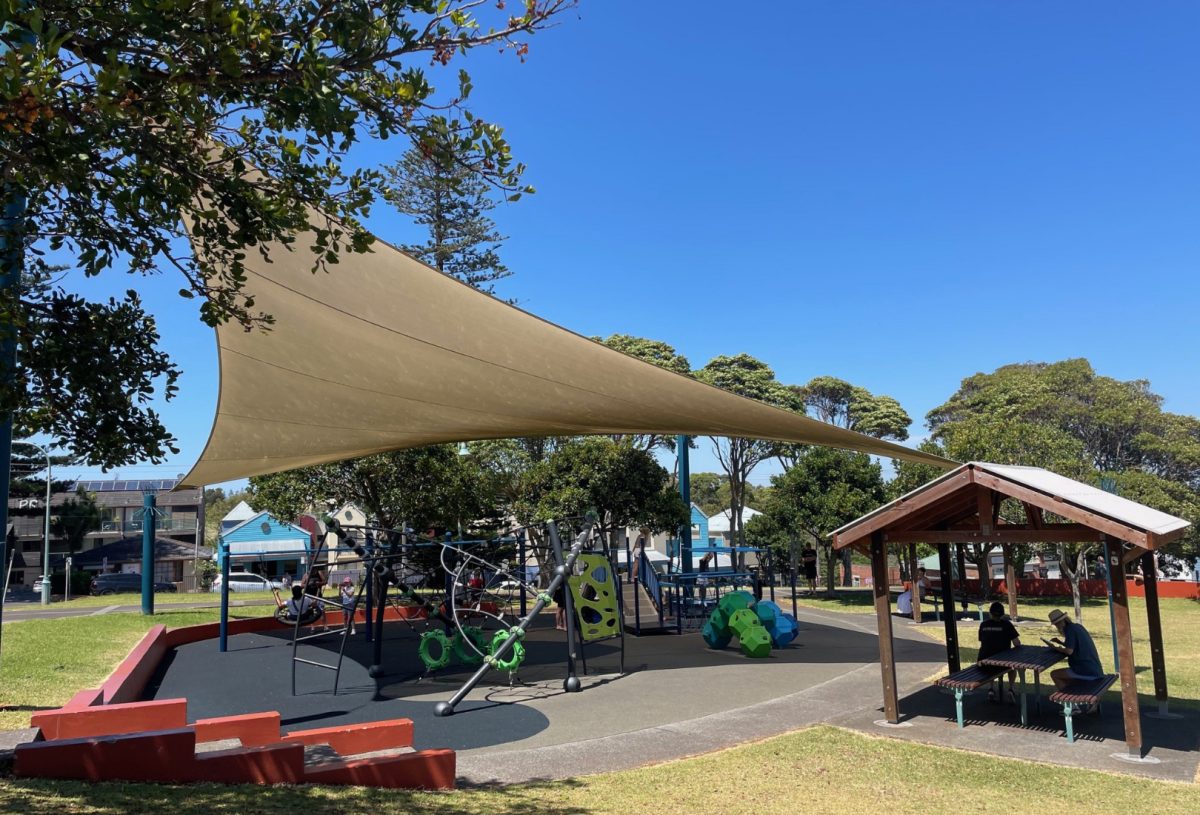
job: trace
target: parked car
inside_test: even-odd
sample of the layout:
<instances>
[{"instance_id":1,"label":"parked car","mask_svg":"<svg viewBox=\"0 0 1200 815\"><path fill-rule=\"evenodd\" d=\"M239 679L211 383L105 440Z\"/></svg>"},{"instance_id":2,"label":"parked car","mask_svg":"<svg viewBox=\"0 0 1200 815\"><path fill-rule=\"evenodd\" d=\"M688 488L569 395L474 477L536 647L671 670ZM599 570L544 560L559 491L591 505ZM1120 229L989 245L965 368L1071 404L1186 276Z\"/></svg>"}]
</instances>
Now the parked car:
<instances>
[{"instance_id":1,"label":"parked car","mask_svg":"<svg viewBox=\"0 0 1200 815\"><path fill-rule=\"evenodd\" d=\"M269 591L273 589L282 589L282 581L269 579L260 575L244 572L230 572L229 577L229 592L242 592ZM222 575L217 575L214 579L211 589L212 592L220 592L222 585Z\"/></svg>"},{"instance_id":2,"label":"parked car","mask_svg":"<svg viewBox=\"0 0 1200 815\"><path fill-rule=\"evenodd\" d=\"M142 586L142 576L137 573L109 573L96 575L90 582L90 591L91 595L107 595L117 593L140 593ZM177 591L176 586L172 583L156 581L152 586L155 593L173 593Z\"/></svg>"}]
</instances>

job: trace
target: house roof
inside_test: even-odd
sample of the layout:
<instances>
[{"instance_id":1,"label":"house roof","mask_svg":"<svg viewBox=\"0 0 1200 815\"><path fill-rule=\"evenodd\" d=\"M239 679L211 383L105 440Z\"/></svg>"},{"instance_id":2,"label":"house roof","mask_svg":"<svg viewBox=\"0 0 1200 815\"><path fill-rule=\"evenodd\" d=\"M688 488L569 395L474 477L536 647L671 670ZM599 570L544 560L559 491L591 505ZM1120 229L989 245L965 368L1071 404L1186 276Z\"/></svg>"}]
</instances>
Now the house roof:
<instances>
[{"instance_id":1,"label":"house roof","mask_svg":"<svg viewBox=\"0 0 1200 815\"><path fill-rule=\"evenodd\" d=\"M730 531L730 524L732 515L731 510L727 509L708 518L709 529L710 533L724 533ZM741 518L743 526L753 517L762 514L761 512L752 508L747 506L742 508L741 514Z\"/></svg>"},{"instance_id":2,"label":"house roof","mask_svg":"<svg viewBox=\"0 0 1200 815\"><path fill-rule=\"evenodd\" d=\"M1041 468L969 462L832 532L834 548L863 543L876 533L882 534L885 542L1011 542L1098 541L1109 535L1149 551L1181 537L1191 522ZM997 518L999 501L1005 498L1022 501L1032 522L1025 525L1007 524ZM1064 519L1068 523L1051 523L1041 520L1042 512Z\"/></svg>"},{"instance_id":3,"label":"house roof","mask_svg":"<svg viewBox=\"0 0 1200 815\"><path fill-rule=\"evenodd\" d=\"M100 566L106 557L109 564L138 561L142 559L142 536L130 536L86 551L72 556L72 564L77 567ZM208 547L195 545L164 538L156 538L154 542L154 556L156 560L191 560L194 556L203 559L212 559L212 550Z\"/></svg>"},{"instance_id":4,"label":"house roof","mask_svg":"<svg viewBox=\"0 0 1200 815\"><path fill-rule=\"evenodd\" d=\"M232 522L243 522L256 516L258 513L243 500L234 507L221 519L221 523Z\"/></svg>"},{"instance_id":5,"label":"house roof","mask_svg":"<svg viewBox=\"0 0 1200 815\"><path fill-rule=\"evenodd\" d=\"M833 446L950 468L954 462L733 394L629 356L536 317L423 264L377 239L367 254L344 254L328 273L311 273L321 259L307 242L264 244L261 252L246 252L244 294L275 319L271 332L245 331L232 320L216 327L221 375L216 417L203 455L181 483L201 485L437 443L529 436L646 433L744 437ZM211 259L202 242L191 236L198 258ZM313 399L314 387L337 398ZM309 215L316 225L326 221L315 209Z\"/></svg>"}]
</instances>

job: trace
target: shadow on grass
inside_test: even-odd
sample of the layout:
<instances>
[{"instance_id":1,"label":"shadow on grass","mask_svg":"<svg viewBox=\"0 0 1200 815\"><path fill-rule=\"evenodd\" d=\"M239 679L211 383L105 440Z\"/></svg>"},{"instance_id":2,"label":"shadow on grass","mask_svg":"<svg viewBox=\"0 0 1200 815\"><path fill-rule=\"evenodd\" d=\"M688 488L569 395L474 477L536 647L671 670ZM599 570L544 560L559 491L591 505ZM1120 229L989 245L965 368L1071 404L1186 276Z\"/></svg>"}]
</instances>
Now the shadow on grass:
<instances>
[{"instance_id":1,"label":"shadow on grass","mask_svg":"<svg viewBox=\"0 0 1200 815\"><path fill-rule=\"evenodd\" d=\"M486 813L490 815L527 815L534 810L541 815L584 815L591 809L555 802L545 789L551 785L559 792L582 785L578 781L543 782L513 787L495 786L441 793L350 787L306 786L279 786L275 787L200 785L179 786L12 779L0 780L0 810L11 812L21 811L25 815L61 815L64 811L119 815L135 812L151 815L211 815L219 813L303 812L307 815L344 815L349 811L380 813L422 812L426 815L450 815L460 813Z\"/></svg>"}]
</instances>

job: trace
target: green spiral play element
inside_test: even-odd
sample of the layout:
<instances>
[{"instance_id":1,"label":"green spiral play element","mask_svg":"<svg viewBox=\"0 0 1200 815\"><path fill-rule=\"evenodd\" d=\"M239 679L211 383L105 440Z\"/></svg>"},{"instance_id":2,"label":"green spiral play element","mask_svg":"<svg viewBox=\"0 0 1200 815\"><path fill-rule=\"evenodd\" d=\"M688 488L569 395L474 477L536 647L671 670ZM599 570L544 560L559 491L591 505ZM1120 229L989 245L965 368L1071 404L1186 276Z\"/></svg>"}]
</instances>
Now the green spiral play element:
<instances>
[{"instance_id":1,"label":"green spiral play element","mask_svg":"<svg viewBox=\"0 0 1200 815\"><path fill-rule=\"evenodd\" d=\"M451 659L453 648L444 631L437 629L422 633L418 649L418 655L428 671L436 671L447 666ZM435 646L437 650L436 657L431 652Z\"/></svg>"}]
</instances>

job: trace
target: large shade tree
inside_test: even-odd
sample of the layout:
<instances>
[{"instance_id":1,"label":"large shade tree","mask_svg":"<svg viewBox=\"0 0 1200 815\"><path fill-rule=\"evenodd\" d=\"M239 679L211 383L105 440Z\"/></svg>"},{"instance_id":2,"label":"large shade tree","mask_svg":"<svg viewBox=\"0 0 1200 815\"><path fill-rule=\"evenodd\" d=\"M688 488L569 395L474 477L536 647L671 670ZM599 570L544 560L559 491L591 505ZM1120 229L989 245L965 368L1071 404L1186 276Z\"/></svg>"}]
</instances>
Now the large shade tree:
<instances>
[{"instance_id":1,"label":"large shade tree","mask_svg":"<svg viewBox=\"0 0 1200 815\"><path fill-rule=\"evenodd\" d=\"M425 241L400 245L403 251L442 272L490 294L495 292L495 282L513 274L502 261L499 252L504 236L500 235L488 213L495 208L494 188L452 153L432 153L420 147L412 147L401 159L385 168L384 198L425 231Z\"/></svg>"},{"instance_id":2,"label":"large shade tree","mask_svg":"<svg viewBox=\"0 0 1200 815\"><path fill-rule=\"evenodd\" d=\"M926 416L932 435L928 449L956 459L1040 466L1088 483L1109 485L1123 496L1194 522L1186 537L1168 547L1168 551L1192 556L1200 549L1200 434L1200 419L1162 410L1162 397L1154 393L1146 380L1119 380L1097 374L1087 360L1075 359L1054 363L1027 363L1004 366L991 373L979 373L964 379L958 391ZM1095 547L1082 544L1058 546L1063 572L1071 584L1078 610L1083 564ZM898 478L906 486L930 474L920 465L897 463ZM1008 501L1002 511L1009 520L1025 521L1023 507Z\"/></svg>"},{"instance_id":3,"label":"large shade tree","mask_svg":"<svg viewBox=\"0 0 1200 815\"><path fill-rule=\"evenodd\" d=\"M745 353L734 356L717 356L694 374L700 380L742 396L789 409L797 407L794 395L778 381L773 370L765 363ZM746 486L753 470L763 461L777 454L778 443L757 439L734 437L711 437L715 454L728 479L730 494L729 504L731 540L735 546L744 546L742 514L746 499ZM738 556L735 568L741 568L745 558Z\"/></svg>"},{"instance_id":4,"label":"large shade tree","mask_svg":"<svg viewBox=\"0 0 1200 815\"><path fill-rule=\"evenodd\" d=\"M671 488L669 474L649 452L602 437L590 437L561 447L527 473L523 486L523 496L517 507L518 518L524 523L581 516L595 511L603 537L611 548L621 546L619 535L628 527L645 527L654 532L676 529L688 521L688 512L678 494Z\"/></svg>"},{"instance_id":5,"label":"large shade tree","mask_svg":"<svg viewBox=\"0 0 1200 815\"><path fill-rule=\"evenodd\" d=\"M0 169L8 203L25 202L18 217L4 220L5 274L24 261L27 281L45 281L49 263L67 261L86 276L121 270L138 275L168 268L178 275L181 296L199 299L199 317L210 326L233 320L249 329L271 322L246 293L246 257L271 240L315 248L315 271L332 271L341 253L369 251L371 239L359 224L380 189L380 173L345 162L359 140L398 138L431 156L450 156L509 196L527 189L501 128L472 114L466 104L473 85L467 73L446 68L474 48L497 49L525 59L529 35L551 24L574 0L485 3L480 0L232 0L228 2L100 2L96 0L2 0L4 25L0 29ZM0 409L17 411L19 429L50 435L90 463L112 466L134 458L158 462L174 449L171 435L148 405L150 393L173 395L177 370L157 348L155 331L134 290L107 303L90 303L60 286L30 283L22 291L0 290L0 325L9 326L21 350L15 378L0 377ZM205 246L207 259L196 258L183 238L184 223Z\"/></svg>"},{"instance_id":6,"label":"large shade tree","mask_svg":"<svg viewBox=\"0 0 1200 815\"><path fill-rule=\"evenodd\" d=\"M835 590L835 559L829 535L832 531L878 507L885 497L881 465L866 454L831 448L814 446L798 457L790 468L782 474L772 477L772 489L763 507L763 514L750 520L747 532L755 539L775 547L779 558L787 557L790 543L797 540L818 542L826 560L826 588L831 595Z\"/></svg>"},{"instance_id":7,"label":"large shade tree","mask_svg":"<svg viewBox=\"0 0 1200 815\"><path fill-rule=\"evenodd\" d=\"M818 420L879 438L903 441L907 439L911 418L895 398L885 395L876 395L867 389L832 376L818 376L801 386L789 386L789 390L805 412ZM782 444L777 447L779 459L785 470L789 470L813 450L810 445ZM842 551L842 585L852 585L851 561L852 553L847 549ZM805 463L807 470L824 463L839 469L844 463L838 458L818 457ZM836 478L836 472L827 474L826 479Z\"/></svg>"}]
</instances>

